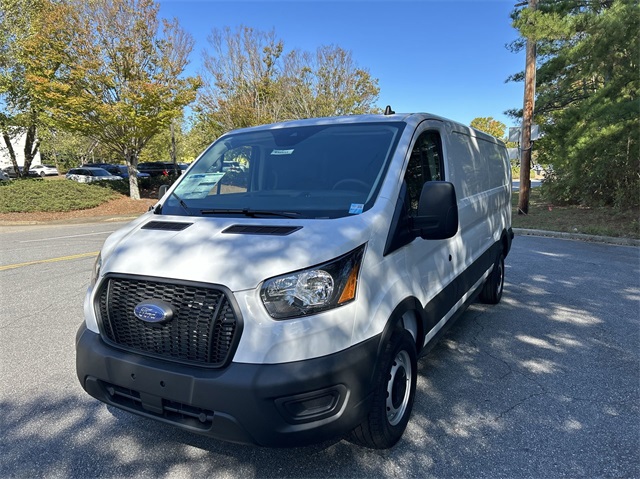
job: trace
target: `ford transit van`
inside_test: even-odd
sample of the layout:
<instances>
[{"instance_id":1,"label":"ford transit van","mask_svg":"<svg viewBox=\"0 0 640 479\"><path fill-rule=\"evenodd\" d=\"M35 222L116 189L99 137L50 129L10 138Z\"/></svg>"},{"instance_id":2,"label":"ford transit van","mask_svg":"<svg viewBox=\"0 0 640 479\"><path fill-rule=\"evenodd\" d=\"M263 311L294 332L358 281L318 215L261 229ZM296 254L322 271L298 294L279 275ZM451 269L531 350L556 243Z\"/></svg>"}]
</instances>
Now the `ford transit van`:
<instances>
[{"instance_id":1,"label":"ford transit van","mask_svg":"<svg viewBox=\"0 0 640 479\"><path fill-rule=\"evenodd\" d=\"M84 305L84 322L77 334L77 374L82 387L92 396L112 406L197 433L224 440L266 446L297 446L348 434L352 441L373 448L390 448L400 439L410 418L416 390L417 359L476 297L487 303L499 303L503 290L504 262L511 245L511 173L505 145L491 136L432 114L389 114L301 120L231 131L216 140L147 213L108 237L97 260Z\"/></svg>"}]
</instances>

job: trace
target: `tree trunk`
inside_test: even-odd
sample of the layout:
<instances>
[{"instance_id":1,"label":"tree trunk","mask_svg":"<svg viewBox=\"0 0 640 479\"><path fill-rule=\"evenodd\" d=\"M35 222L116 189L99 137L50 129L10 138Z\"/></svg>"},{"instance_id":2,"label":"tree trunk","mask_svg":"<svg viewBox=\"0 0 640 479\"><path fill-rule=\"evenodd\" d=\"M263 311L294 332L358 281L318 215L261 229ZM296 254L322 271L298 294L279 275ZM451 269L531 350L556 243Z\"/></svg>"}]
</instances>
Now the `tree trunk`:
<instances>
[{"instance_id":1,"label":"tree trunk","mask_svg":"<svg viewBox=\"0 0 640 479\"><path fill-rule=\"evenodd\" d=\"M35 124L31 124L27 129L25 140L24 153L24 157L23 176L27 177L32 162L36 155L38 151L40 142L37 138L37 128Z\"/></svg>"},{"instance_id":2,"label":"tree trunk","mask_svg":"<svg viewBox=\"0 0 640 479\"><path fill-rule=\"evenodd\" d=\"M536 42L532 39L527 39L526 46L525 92L524 97L522 131L520 183L519 190L518 215L527 215L529 208L530 186L530 173L532 148L531 135L531 129L533 121L535 90L536 66ZM529 8L534 11L537 7L537 0L529 0Z\"/></svg>"},{"instance_id":3,"label":"tree trunk","mask_svg":"<svg viewBox=\"0 0 640 479\"><path fill-rule=\"evenodd\" d=\"M137 165L138 161L137 154L132 152L126 156L126 161L129 173L130 199L140 200L141 199L139 190L137 174Z\"/></svg>"},{"instance_id":4,"label":"tree trunk","mask_svg":"<svg viewBox=\"0 0 640 479\"><path fill-rule=\"evenodd\" d=\"M10 157L13 167L17 177L21 176L19 168L11 140L9 133L3 127L2 131L2 135Z\"/></svg>"},{"instance_id":5,"label":"tree trunk","mask_svg":"<svg viewBox=\"0 0 640 479\"><path fill-rule=\"evenodd\" d=\"M176 141L175 134L174 121L173 119L170 126L171 138L171 149L170 154L173 165L173 172L177 177L178 171L177 160Z\"/></svg>"}]
</instances>

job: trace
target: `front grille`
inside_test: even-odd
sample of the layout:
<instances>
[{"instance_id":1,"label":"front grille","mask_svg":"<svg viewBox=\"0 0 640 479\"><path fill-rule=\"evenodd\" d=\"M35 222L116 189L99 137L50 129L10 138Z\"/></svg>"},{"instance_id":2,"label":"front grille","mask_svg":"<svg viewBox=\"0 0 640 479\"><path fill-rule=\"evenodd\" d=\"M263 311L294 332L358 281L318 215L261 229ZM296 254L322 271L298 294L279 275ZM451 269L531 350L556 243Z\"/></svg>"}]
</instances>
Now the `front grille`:
<instances>
[{"instance_id":1,"label":"front grille","mask_svg":"<svg viewBox=\"0 0 640 479\"><path fill-rule=\"evenodd\" d=\"M229 360L239 333L239 321L226 293L219 288L192 284L155 281L125 277L107 277L103 282L97 298L101 331L106 339L115 345L142 353L167 359L213 367L221 367ZM174 318L164 323L147 323L134 316L134 308L143 301L154 299L170 304L174 312Z\"/></svg>"}]
</instances>

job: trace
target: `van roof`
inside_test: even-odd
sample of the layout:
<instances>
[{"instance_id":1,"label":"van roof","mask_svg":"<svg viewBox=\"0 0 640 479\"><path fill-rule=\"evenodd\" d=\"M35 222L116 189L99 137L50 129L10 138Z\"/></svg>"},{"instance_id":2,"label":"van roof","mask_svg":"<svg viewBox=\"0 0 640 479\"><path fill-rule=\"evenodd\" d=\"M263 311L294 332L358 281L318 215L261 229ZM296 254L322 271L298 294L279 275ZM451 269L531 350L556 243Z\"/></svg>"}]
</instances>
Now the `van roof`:
<instances>
[{"instance_id":1,"label":"van roof","mask_svg":"<svg viewBox=\"0 0 640 479\"><path fill-rule=\"evenodd\" d=\"M416 126L421 122L427 120L434 120L446 123L452 128L472 136L480 137L489 141L497 141L494 137L485 133L449 119L434 114L426 113L395 113L390 115L376 114L339 116L292 120L269 124L233 130L234 133L247 132L292 127L311 126L336 124L381 123L404 122L411 126Z\"/></svg>"},{"instance_id":2,"label":"van roof","mask_svg":"<svg viewBox=\"0 0 640 479\"><path fill-rule=\"evenodd\" d=\"M307 126L324 125L340 123L345 124L402 122L410 123L422 121L426 119L433 119L443 121L451 121L433 114L423 113L396 113L391 115L376 114L356 115L351 115L292 120L234 130L236 132L242 132L281 128L295 126Z\"/></svg>"}]
</instances>

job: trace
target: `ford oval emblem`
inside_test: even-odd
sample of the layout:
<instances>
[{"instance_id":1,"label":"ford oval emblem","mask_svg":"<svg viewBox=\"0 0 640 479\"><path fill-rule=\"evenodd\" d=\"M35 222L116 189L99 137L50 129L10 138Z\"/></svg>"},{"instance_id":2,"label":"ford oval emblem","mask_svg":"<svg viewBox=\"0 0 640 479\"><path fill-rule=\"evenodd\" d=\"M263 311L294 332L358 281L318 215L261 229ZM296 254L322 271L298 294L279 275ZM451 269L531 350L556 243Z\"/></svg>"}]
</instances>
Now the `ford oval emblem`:
<instances>
[{"instance_id":1,"label":"ford oval emblem","mask_svg":"<svg viewBox=\"0 0 640 479\"><path fill-rule=\"evenodd\" d=\"M169 321L173 318L174 313L170 304L157 300L145 300L134 307L134 315L139 319L145 322L152 323L161 323Z\"/></svg>"}]
</instances>

